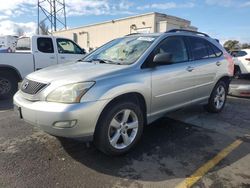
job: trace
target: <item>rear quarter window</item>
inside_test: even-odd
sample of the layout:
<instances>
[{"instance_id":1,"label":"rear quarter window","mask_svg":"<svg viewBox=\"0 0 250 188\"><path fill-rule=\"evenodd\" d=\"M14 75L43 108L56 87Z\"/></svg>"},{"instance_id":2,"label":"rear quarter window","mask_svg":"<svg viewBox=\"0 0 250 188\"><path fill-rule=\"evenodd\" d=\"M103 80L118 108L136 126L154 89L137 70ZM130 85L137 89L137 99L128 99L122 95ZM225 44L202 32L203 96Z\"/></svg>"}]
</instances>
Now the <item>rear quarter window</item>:
<instances>
[{"instance_id":1,"label":"rear quarter window","mask_svg":"<svg viewBox=\"0 0 250 188\"><path fill-rule=\"evenodd\" d=\"M211 43L210 42L212 49L213 47L213 50L216 56L219 57L224 53L217 47Z\"/></svg>"}]
</instances>

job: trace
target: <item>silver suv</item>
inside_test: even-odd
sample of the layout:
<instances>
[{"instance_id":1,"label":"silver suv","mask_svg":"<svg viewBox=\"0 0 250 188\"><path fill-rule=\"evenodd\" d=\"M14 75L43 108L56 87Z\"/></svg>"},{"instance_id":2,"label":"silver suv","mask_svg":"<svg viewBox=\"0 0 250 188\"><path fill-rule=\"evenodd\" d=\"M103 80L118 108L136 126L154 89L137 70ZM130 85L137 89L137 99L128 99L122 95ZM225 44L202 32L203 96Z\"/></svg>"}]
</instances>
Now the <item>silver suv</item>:
<instances>
[{"instance_id":1,"label":"silver suv","mask_svg":"<svg viewBox=\"0 0 250 188\"><path fill-rule=\"evenodd\" d=\"M192 104L203 103L209 112L217 113L221 111L225 104L230 78L233 74L233 62L231 57L216 40L203 33L180 30L173 30L160 34L134 34L113 40L94 51L81 60L66 64L54 66L35 72L27 76L22 83L20 90L14 95L14 103L21 118L30 123L39 127L49 134L62 137L89 137L93 139L96 146L102 151L110 155L124 154L136 145L142 134L144 126L160 118L170 111Z\"/></svg>"}]
</instances>

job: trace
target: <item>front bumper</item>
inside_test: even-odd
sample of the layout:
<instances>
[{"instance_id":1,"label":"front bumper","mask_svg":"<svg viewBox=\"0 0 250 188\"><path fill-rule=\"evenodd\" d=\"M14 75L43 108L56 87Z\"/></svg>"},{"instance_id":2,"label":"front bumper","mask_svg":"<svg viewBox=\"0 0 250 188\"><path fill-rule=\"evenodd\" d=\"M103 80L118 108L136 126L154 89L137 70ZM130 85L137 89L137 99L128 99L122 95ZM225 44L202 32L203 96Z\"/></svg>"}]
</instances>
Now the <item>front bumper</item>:
<instances>
[{"instance_id":1,"label":"front bumper","mask_svg":"<svg viewBox=\"0 0 250 188\"><path fill-rule=\"evenodd\" d=\"M34 101L29 101L22 97L22 94L19 92L14 95L14 105L20 109L22 118L27 122L33 125L40 127L44 131L52 135L63 137L88 137L93 135L97 122L102 110L105 106L107 104L107 100L103 100L91 102L87 102L74 104L69 104L57 103L42 101L32 102ZM69 121L74 121L77 123L73 127L69 128L65 128L55 127L55 122L66 122Z\"/></svg>"}]
</instances>

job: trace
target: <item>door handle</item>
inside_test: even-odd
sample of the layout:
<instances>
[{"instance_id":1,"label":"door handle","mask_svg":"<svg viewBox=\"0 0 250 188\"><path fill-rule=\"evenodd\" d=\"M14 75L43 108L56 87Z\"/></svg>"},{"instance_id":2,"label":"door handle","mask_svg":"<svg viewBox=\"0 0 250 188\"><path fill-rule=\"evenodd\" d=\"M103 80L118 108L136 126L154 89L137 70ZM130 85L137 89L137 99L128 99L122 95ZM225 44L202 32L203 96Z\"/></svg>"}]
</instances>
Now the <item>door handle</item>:
<instances>
[{"instance_id":1,"label":"door handle","mask_svg":"<svg viewBox=\"0 0 250 188\"><path fill-rule=\"evenodd\" d=\"M190 66L189 66L185 69L189 72L192 72L194 69L194 67Z\"/></svg>"},{"instance_id":2,"label":"door handle","mask_svg":"<svg viewBox=\"0 0 250 188\"><path fill-rule=\"evenodd\" d=\"M55 59L55 57L53 56L51 56L50 59Z\"/></svg>"},{"instance_id":3,"label":"door handle","mask_svg":"<svg viewBox=\"0 0 250 188\"><path fill-rule=\"evenodd\" d=\"M65 57L61 57L61 59L65 59Z\"/></svg>"},{"instance_id":4,"label":"door handle","mask_svg":"<svg viewBox=\"0 0 250 188\"><path fill-rule=\"evenodd\" d=\"M221 65L221 62L217 61L219 62L216 62L216 65L219 66Z\"/></svg>"}]
</instances>

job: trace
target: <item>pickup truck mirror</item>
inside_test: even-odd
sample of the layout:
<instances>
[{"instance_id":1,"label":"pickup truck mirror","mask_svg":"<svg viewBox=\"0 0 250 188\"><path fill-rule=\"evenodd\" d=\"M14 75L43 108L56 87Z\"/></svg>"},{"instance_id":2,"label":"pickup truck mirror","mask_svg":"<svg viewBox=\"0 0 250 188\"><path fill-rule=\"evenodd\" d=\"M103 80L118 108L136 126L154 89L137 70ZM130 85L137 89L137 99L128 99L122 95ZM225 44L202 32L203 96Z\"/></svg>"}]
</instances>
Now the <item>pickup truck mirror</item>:
<instances>
[{"instance_id":1,"label":"pickup truck mirror","mask_svg":"<svg viewBox=\"0 0 250 188\"><path fill-rule=\"evenodd\" d=\"M158 54L157 54L154 56L153 63L159 65L167 65L172 63L172 60L171 62L173 55L170 53L160 53Z\"/></svg>"},{"instance_id":2,"label":"pickup truck mirror","mask_svg":"<svg viewBox=\"0 0 250 188\"><path fill-rule=\"evenodd\" d=\"M83 47L82 49L82 54L86 54L87 53L85 49Z\"/></svg>"}]
</instances>

